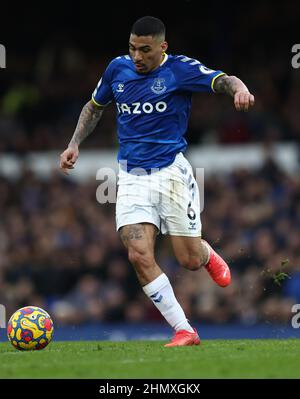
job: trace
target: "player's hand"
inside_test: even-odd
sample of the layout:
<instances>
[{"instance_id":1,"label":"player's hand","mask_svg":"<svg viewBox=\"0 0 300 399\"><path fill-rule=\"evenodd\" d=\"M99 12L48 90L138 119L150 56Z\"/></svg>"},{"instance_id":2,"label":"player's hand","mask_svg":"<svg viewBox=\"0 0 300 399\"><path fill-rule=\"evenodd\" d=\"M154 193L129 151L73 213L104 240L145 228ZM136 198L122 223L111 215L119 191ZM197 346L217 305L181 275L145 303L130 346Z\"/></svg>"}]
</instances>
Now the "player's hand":
<instances>
[{"instance_id":1,"label":"player's hand","mask_svg":"<svg viewBox=\"0 0 300 399\"><path fill-rule=\"evenodd\" d=\"M72 145L67 148L60 156L60 168L65 174L69 174L69 169L74 169L74 165L79 155L79 150L77 145Z\"/></svg>"},{"instance_id":2,"label":"player's hand","mask_svg":"<svg viewBox=\"0 0 300 399\"><path fill-rule=\"evenodd\" d=\"M255 100L253 95L248 91L237 91L234 96L234 102L235 108L239 111L248 111L249 108L254 105Z\"/></svg>"}]
</instances>

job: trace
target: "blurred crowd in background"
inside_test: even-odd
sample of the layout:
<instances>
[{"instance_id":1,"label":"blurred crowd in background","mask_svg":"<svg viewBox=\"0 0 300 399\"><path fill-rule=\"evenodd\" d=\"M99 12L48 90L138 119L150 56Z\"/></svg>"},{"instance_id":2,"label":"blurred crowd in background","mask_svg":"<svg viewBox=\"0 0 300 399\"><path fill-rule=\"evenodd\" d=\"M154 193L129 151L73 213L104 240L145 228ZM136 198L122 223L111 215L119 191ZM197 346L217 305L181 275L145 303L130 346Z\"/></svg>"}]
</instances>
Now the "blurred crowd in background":
<instances>
[{"instance_id":1,"label":"blurred crowd in background","mask_svg":"<svg viewBox=\"0 0 300 399\"><path fill-rule=\"evenodd\" d=\"M194 96L192 113L189 126L188 138L190 145L206 142L229 143L242 143L281 140L300 140L299 96L300 82L300 72L291 66L291 49L298 37L298 2L271 5L264 1L250 7L235 3L222 8L222 12L213 12L213 18L208 5L201 4L201 15L192 13L197 5L195 1L183 2L181 7L175 5L172 13L161 6L156 13L166 24L169 45L168 54L184 54L199 60L212 69L220 69L229 74L239 76L256 96L256 107L248 113L237 113L230 99L225 96L204 93ZM62 4L58 13L45 12L41 14L35 9L28 15L26 29L22 30L22 44L18 38L14 41L9 34L7 41L7 69L0 74L1 110L0 129L1 133L0 150L23 154L29 151L53 149L60 150L66 146L75 127L82 107L88 101L108 63L116 56L128 53L128 42L131 26L135 20L149 11L145 5L136 10L136 14L124 17L124 10L120 9L118 13L107 11L107 19L99 22L97 13L93 14L84 7L72 5L72 20L69 19L69 7ZM115 106L111 104L106 111L96 131L84 144L84 148L113 147L117 145L115 114ZM22 15L15 15L17 27L22 21ZM116 32L110 17L119 28ZM56 30L52 30L55 19ZM38 35L39 26L43 26Z\"/></svg>"},{"instance_id":2,"label":"blurred crowd in background","mask_svg":"<svg viewBox=\"0 0 300 399\"><path fill-rule=\"evenodd\" d=\"M106 66L112 58L126 53L131 24L141 15L150 14L163 18L167 26L168 54L183 54L198 59L207 66L241 78L257 98L255 108L247 113L236 113L231 99L223 95L203 93L195 95L187 138L190 144L213 143L239 143L291 141L296 144L300 137L300 115L299 111L300 71L291 67L291 45L289 33L298 26L296 1L284 10L277 3L271 7L264 1L252 8L238 3L234 8L223 7L214 13L203 7L201 16L188 8L188 18L184 16L185 7L196 5L192 0L174 15L167 12L140 12L137 16L119 13L117 30L111 25L112 15L100 23L97 14L74 4L70 22L68 6L62 5L53 30L53 21L47 12L36 19L36 9L27 22L21 47L18 37L7 44L7 69L0 72L0 153L13 153L22 157L31 151L64 150L74 130L82 107L89 99ZM0 303L6 304L8 315L21 306L33 304L48 309L58 322L75 324L90 321L125 321L132 322L162 320L157 310L143 293L126 253L115 230L114 205L99 205L95 196L97 184L94 178L83 184L75 183L54 170L50 180L42 180L24 167L21 177L13 181L0 176ZM224 290L215 285L204 270L193 272L181 269L174 258L167 239L159 236L156 249L158 262L170 278L177 296L190 320L224 323L237 320L250 325L259 322L287 322L291 317L291 306L300 302L300 185L298 176L289 176L270 158L266 158L263 168L257 171L239 169L227 175L211 176L205 180L205 207L202 215L203 235L228 261L232 268L233 283ZM83 144L84 149L117 148L115 106L110 106L92 135ZM16 15L15 28L20 28L20 15Z\"/></svg>"}]
</instances>

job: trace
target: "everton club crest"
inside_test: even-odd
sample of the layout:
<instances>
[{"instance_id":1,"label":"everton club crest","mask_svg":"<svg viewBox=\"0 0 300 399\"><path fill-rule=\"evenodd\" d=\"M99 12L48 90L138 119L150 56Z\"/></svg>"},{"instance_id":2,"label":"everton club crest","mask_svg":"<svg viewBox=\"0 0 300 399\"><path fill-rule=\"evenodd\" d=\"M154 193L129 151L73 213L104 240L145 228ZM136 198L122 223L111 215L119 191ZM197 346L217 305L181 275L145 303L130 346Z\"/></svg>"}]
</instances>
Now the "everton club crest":
<instances>
[{"instance_id":1,"label":"everton club crest","mask_svg":"<svg viewBox=\"0 0 300 399\"><path fill-rule=\"evenodd\" d=\"M151 87L151 90L156 94L161 94L165 92L167 88L165 85L165 79L161 78L155 78L153 83Z\"/></svg>"}]
</instances>

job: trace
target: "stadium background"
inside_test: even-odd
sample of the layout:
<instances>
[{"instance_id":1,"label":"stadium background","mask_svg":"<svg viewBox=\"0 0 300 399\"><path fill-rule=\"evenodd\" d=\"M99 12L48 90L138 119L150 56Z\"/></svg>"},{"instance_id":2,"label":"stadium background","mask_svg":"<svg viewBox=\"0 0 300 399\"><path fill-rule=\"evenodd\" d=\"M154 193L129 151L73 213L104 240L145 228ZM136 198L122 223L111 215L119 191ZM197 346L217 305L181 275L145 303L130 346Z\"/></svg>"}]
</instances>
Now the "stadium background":
<instances>
[{"instance_id":1,"label":"stadium background","mask_svg":"<svg viewBox=\"0 0 300 399\"><path fill-rule=\"evenodd\" d=\"M0 71L0 303L6 306L8 316L18 308L30 304L47 309L55 319L58 337L81 338L121 338L138 334L144 337L161 333L170 335L170 330L152 304L143 294L115 230L114 219L114 205L99 205L95 199L97 162L90 164L89 160L99 157L99 167L106 152L108 159L117 149L115 110L110 106L95 131L83 144L81 160L68 179L57 169L59 156L73 133L82 107L89 99L107 63L115 56L126 53L130 26L138 17L149 14L160 17L166 24L169 53L187 55L200 60L209 67L221 69L242 79L256 97L255 109L243 114L235 111L231 100L225 96L204 94L195 96L187 137L196 167L206 167L202 153L216 152L218 158L206 160L212 167L205 170L205 208L202 214L203 236L220 250L232 267L233 284L224 290L214 286L204 271L194 273L180 269L171 252L167 240L160 237L156 244L158 261L171 280L175 291L189 319L199 326L200 335L208 337L240 336L244 334L262 336L299 335L299 330L291 328L292 306L300 301L300 195L298 146L300 135L299 103L300 69L293 69L291 47L300 40L296 30L299 7L296 2L273 4L262 1L249 5L230 2L220 6L192 1L178 1L171 4L113 4L111 8L80 4L62 3L58 8L47 6L19 6L17 11L7 4L2 14L0 43L5 45L7 52L7 68ZM230 154L237 154L233 165Z\"/></svg>"}]
</instances>

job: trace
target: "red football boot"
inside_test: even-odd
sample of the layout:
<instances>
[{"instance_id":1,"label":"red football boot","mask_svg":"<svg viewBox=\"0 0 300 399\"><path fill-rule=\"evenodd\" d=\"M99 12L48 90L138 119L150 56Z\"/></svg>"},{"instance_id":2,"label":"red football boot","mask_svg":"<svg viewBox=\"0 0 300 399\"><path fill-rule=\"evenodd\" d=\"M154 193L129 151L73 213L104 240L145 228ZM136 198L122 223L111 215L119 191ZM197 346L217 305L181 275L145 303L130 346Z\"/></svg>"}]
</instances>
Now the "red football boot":
<instances>
[{"instance_id":1,"label":"red football boot","mask_svg":"<svg viewBox=\"0 0 300 399\"><path fill-rule=\"evenodd\" d=\"M211 277L219 286L224 287L228 286L230 284L231 280L231 275L229 267L225 261L221 258L221 256L216 253L208 243L204 240L203 240L210 250L210 258L207 264L205 267Z\"/></svg>"},{"instance_id":2,"label":"red football boot","mask_svg":"<svg viewBox=\"0 0 300 399\"><path fill-rule=\"evenodd\" d=\"M196 330L195 328L193 333L186 330L181 330L176 332L170 343L164 345L165 347L182 346L186 346L199 345L200 343L200 339Z\"/></svg>"}]
</instances>

